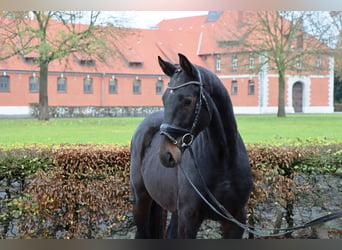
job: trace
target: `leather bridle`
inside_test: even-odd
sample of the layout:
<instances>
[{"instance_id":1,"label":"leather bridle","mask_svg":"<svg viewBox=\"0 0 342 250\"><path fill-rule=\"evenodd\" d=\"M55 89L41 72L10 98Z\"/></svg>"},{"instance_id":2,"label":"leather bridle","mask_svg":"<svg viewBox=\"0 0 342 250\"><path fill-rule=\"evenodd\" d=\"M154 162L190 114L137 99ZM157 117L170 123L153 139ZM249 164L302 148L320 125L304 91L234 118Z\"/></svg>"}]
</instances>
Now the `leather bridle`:
<instances>
[{"instance_id":1,"label":"leather bridle","mask_svg":"<svg viewBox=\"0 0 342 250\"><path fill-rule=\"evenodd\" d=\"M180 136L182 137L181 142L181 149L184 150L189 147L192 143L195 137L194 132L198 124L199 119L203 103L209 114L209 117L211 117L211 110L207 99L204 93L204 89L202 81L201 76L197 69L197 73L199 81L190 81L174 87L168 86L167 89L173 91L190 85L194 85L199 86L199 97L195 108L194 115L194 119L192 125L190 129L186 128L182 128L182 127L171 124L163 123L160 126L160 134L166 136L173 144L178 145L177 137Z\"/></svg>"}]
</instances>

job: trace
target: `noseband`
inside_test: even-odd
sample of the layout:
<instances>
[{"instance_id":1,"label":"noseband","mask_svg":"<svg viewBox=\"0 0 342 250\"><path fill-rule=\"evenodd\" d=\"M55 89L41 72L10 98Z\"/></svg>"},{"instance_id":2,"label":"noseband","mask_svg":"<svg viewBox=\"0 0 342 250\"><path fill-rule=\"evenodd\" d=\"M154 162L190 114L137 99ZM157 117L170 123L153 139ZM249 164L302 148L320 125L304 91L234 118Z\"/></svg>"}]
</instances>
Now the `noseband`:
<instances>
[{"instance_id":1,"label":"noseband","mask_svg":"<svg viewBox=\"0 0 342 250\"><path fill-rule=\"evenodd\" d=\"M183 128L175 125L164 123L160 124L160 134L166 136L173 144L177 145L178 143L177 139L172 135L182 136L181 145L181 149L185 149L191 145L195 137L193 133L197 125L203 103L204 103L206 108L209 113L210 118L211 117L211 113L208 102L204 93L203 85L199 71L197 70L199 81L190 81L185 83L178 86L172 87L168 86L167 89L174 90L179 89L191 85L195 85L199 86L199 98L196 104L194 118L192 125L190 129Z\"/></svg>"}]
</instances>

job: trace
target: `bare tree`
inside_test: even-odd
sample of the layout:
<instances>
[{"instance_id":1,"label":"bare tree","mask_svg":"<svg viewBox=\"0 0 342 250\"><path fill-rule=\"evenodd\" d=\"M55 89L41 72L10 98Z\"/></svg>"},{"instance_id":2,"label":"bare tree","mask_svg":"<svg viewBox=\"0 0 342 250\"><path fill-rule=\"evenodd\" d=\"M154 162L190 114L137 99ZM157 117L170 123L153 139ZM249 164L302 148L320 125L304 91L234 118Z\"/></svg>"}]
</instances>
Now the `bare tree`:
<instances>
[{"instance_id":1,"label":"bare tree","mask_svg":"<svg viewBox=\"0 0 342 250\"><path fill-rule=\"evenodd\" d=\"M16 55L23 56L31 54L34 55L34 63L39 65L39 120L49 120L48 105L48 72L49 64L55 60L67 60L71 53L78 52L106 63L106 58L115 52L112 42L119 29L109 25L104 26L99 23L100 12L87 12L71 11L67 12L55 11L34 11L30 12L3 12L0 18L0 44L2 48L0 55L0 59L5 59Z\"/></svg>"},{"instance_id":2,"label":"bare tree","mask_svg":"<svg viewBox=\"0 0 342 250\"><path fill-rule=\"evenodd\" d=\"M285 117L285 76L287 72L292 71L298 72L303 71L313 70L317 69L316 59L317 55L323 55L329 51L329 47L324 44L320 39L313 36L305 31L305 22L311 14L307 12L279 11L262 11L258 12L245 12L242 19L240 16L238 28L235 36L243 50L250 51L261 56L264 59L260 61L259 69L267 63L269 71L275 71L278 75L278 106L277 117Z\"/></svg>"},{"instance_id":3,"label":"bare tree","mask_svg":"<svg viewBox=\"0 0 342 250\"><path fill-rule=\"evenodd\" d=\"M335 50L334 58L335 60L335 72L337 77L342 80L342 11L332 11L331 10L330 15L332 18L333 24L337 34Z\"/></svg>"}]
</instances>

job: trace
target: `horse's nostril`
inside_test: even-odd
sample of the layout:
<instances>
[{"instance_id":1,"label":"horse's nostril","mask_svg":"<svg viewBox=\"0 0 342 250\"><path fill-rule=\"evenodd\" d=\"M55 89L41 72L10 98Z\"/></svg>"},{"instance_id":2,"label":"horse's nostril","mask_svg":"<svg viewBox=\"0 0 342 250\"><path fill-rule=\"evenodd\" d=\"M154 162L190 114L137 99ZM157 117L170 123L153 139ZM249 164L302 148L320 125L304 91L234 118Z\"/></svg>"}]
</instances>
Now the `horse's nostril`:
<instances>
[{"instance_id":1,"label":"horse's nostril","mask_svg":"<svg viewBox=\"0 0 342 250\"><path fill-rule=\"evenodd\" d=\"M167 160L171 166L175 164L175 161L171 153L169 152L167 152Z\"/></svg>"}]
</instances>

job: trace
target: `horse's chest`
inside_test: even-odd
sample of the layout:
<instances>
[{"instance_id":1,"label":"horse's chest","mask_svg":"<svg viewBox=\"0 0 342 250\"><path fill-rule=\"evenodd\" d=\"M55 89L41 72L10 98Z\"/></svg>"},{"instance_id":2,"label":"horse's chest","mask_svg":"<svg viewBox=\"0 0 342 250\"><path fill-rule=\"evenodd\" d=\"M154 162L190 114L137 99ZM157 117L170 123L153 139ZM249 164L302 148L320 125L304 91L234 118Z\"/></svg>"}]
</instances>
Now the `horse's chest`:
<instances>
[{"instance_id":1,"label":"horse's chest","mask_svg":"<svg viewBox=\"0 0 342 250\"><path fill-rule=\"evenodd\" d=\"M172 212L175 212L177 208L177 201L178 197L177 196L178 192L177 187L177 168L166 168L160 164L151 163L158 159L151 159L150 162L145 162L141 170L144 181L145 186L148 192L152 198L154 200L165 209Z\"/></svg>"}]
</instances>

